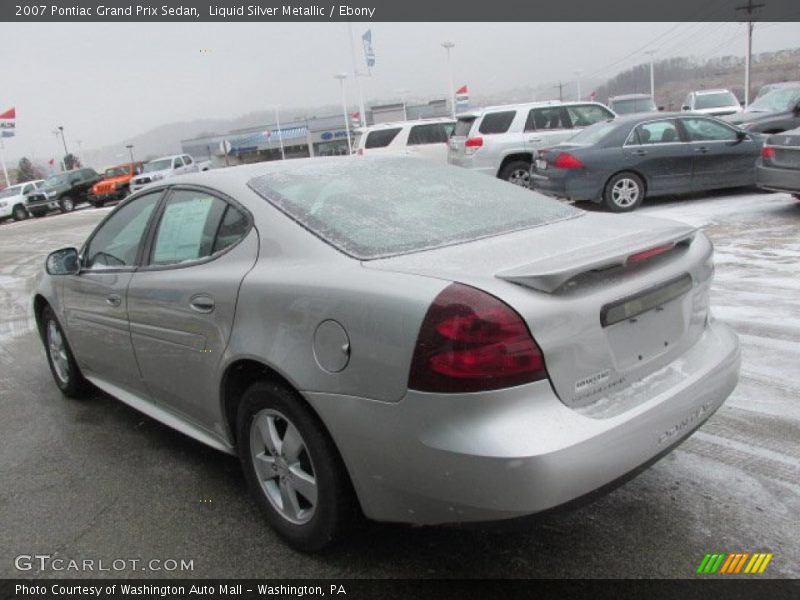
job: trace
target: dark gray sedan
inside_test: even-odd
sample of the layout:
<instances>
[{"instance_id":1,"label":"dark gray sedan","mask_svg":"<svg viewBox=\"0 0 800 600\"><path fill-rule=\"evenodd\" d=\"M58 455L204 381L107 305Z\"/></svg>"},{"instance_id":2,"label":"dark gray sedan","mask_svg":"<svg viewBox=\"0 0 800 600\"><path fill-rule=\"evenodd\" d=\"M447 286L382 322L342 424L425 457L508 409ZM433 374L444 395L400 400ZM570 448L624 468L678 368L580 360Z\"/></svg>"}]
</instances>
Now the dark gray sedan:
<instances>
[{"instance_id":1,"label":"dark gray sedan","mask_svg":"<svg viewBox=\"0 0 800 600\"><path fill-rule=\"evenodd\" d=\"M756 168L756 180L759 187L767 190L793 193L796 198L800 199L800 128L770 136L762 148L761 155Z\"/></svg>"},{"instance_id":2,"label":"dark gray sedan","mask_svg":"<svg viewBox=\"0 0 800 600\"><path fill-rule=\"evenodd\" d=\"M646 197L724 188L751 186L755 184L755 166L763 141L760 135L747 132L712 117L674 113L668 114L631 116L594 124L560 145L538 151L531 169L531 187L547 195L576 201L589 200L600 203L613 212L633 211Z\"/></svg>"}]
</instances>

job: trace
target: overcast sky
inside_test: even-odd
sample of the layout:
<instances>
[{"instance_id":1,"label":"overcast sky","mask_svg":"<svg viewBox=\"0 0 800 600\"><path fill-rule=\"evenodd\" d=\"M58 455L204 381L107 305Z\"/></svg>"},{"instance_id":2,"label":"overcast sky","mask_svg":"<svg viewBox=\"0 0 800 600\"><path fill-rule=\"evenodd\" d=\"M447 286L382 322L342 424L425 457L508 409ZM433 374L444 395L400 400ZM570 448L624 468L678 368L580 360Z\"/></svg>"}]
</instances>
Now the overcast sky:
<instances>
[{"instance_id":1,"label":"overcast sky","mask_svg":"<svg viewBox=\"0 0 800 600\"><path fill-rule=\"evenodd\" d=\"M0 89L0 110L17 106L17 137L5 140L9 160L24 155L47 159L55 154L56 140L51 130L63 124L70 146L81 140L84 150L122 141L160 124L209 117L232 117L278 104L290 111L292 106L313 106L340 101L339 83L332 77L336 72L353 71L346 23L227 23L85 24L1 23L0 36L5 52ZM467 82L473 95L560 80L574 81L575 70L582 70L584 79L602 80L646 59L642 51L653 47L657 58L688 55L706 57L745 53L745 25L737 23L533 23L503 24L463 23L374 23L353 25L358 63L363 60L359 36L370 27L377 61L371 78L363 80L366 99L396 97L400 88L419 98L440 97L447 93L447 66L441 41L453 40L452 63L456 86ZM758 24L754 40L754 53L800 46L800 23ZM358 103L354 85L348 85L349 102Z\"/></svg>"}]
</instances>

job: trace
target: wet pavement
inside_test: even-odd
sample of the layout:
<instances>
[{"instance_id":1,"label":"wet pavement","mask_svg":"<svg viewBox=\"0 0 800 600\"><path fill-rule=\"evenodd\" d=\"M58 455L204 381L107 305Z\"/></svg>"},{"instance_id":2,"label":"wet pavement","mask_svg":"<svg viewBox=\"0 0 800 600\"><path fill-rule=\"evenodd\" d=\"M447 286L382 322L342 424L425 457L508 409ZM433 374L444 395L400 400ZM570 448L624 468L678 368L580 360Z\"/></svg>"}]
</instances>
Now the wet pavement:
<instances>
[{"instance_id":1,"label":"wet pavement","mask_svg":"<svg viewBox=\"0 0 800 600\"><path fill-rule=\"evenodd\" d=\"M733 326L742 337L743 361L740 384L725 405L685 444L635 479L600 500L569 512L546 515L514 527L491 530L445 527L427 528L375 525L321 556L304 556L289 549L267 528L248 496L238 462L173 431L99 391L79 402L62 397L53 383L31 314L30 295L47 251L80 243L109 209L92 209L0 226L0 531L0 577L34 576L255 577L691 577L706 552L771 552L775 555L764 576L799 577L800 535L800 298L800 204L787 195L749 192L647 202L640 213L679 219L704 227L715 243L717 267L712 300L715 315ZM128 563L119 571L17 571L15 556L41 553L68 559L119 560L192 560L192 571L143 570Z\"/></svg>"}]
</instances>

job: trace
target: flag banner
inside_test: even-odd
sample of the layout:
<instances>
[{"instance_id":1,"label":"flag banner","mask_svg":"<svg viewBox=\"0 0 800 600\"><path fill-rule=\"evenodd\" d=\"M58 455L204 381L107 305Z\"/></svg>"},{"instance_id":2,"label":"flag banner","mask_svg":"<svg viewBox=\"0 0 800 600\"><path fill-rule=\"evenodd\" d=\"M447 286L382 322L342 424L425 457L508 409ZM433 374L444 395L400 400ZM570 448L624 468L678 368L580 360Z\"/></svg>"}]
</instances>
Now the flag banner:
<instances>
[{"instance_id":1,"label":"flag banner","mask_svg":"<svg viewBox=\"0 0 800 600\"><path fill-rule=\"evenodd\" d=\"M0 129L14 129L15 127L16 114L15 107L14 107L0 114ZM9 136L4 136L5 137L11 137Z\"/></svg>"},{"instance_id":2,"label":"flag banner","mask_svg":"<svg viewBox=\"0 0 800 600\"><path fill-rule=\"evenodd\" d=\"M364 49L365 60L368 68L372 68L375 64L375 57L374 50L372 44L372 38L371 29L365 32L362 36L363 47Z\"/></svg>"},{"instance_id":3,"label":"flag banner","mask_svg":"<svg viewBox=\"0 0 800 600\"><path fill-rule=\"evenodd\" d=\"M14 130L4 130L1 132L3 138L7 138L12 137L16 134Z\"/></svg>"},{"instance_id":4,"label":"flag banner","mask_svg":"<svg viewBox=\"0 0 800 600\"><path fill-rule=\"evenodd\" d=\"M455 95L456 110L464 110L468 108L469 104L469 97L468 86L465 84L456 90Z\"/></svg>"},{"instance_id":5,"label":"flag banner","mask_svg":"<svg viewBox=\"0 0 800 600\"><path fill-rule=\"evenodd\" d=\"M352 112L354 113L350 113L351 124L355 126L356 126L360 125L361 121L360 116L361 118L360 112Z\"/></svg>"}]
</instances>

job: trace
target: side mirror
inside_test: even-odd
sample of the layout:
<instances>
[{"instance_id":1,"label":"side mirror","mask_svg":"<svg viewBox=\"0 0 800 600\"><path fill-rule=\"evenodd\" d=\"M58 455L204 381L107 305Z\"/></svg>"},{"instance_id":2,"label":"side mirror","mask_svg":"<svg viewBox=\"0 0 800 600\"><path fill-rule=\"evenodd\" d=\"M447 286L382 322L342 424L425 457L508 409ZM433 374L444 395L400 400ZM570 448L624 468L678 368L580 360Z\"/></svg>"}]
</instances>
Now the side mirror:
<instances>
[{"instance_id":1,"label":"side mirror","mask_svg":"<svg viewBox=\"0 0 800 600\"><path fill-rule=\"evenodd\" d=\"M74 247L70 247L57 250L49 254L46 260L46 270L49 275L72 275L77 274L80 270L80 264L78 252Z\"/></svg>"},{"instance_id":2,"label":"side mirror","mask_svg":"<svg viewBox=\"0 0 800 600\"><path fill-rule=\"evenodd\" d=\"M665 110L665 107L662 105L657 107L658 111L660 111L660 112Z\"/></svg>"},{"instance_id":3,"label":"side mirror","mask_svg":"<svg viewBox=\"0 0 800 600\"><path fill-rule=\"evenodd\" d=\"M688 105L683 105L681 108L682 111L690 111L691 109L692 108Z\"/></svg>"}]
</instances>

